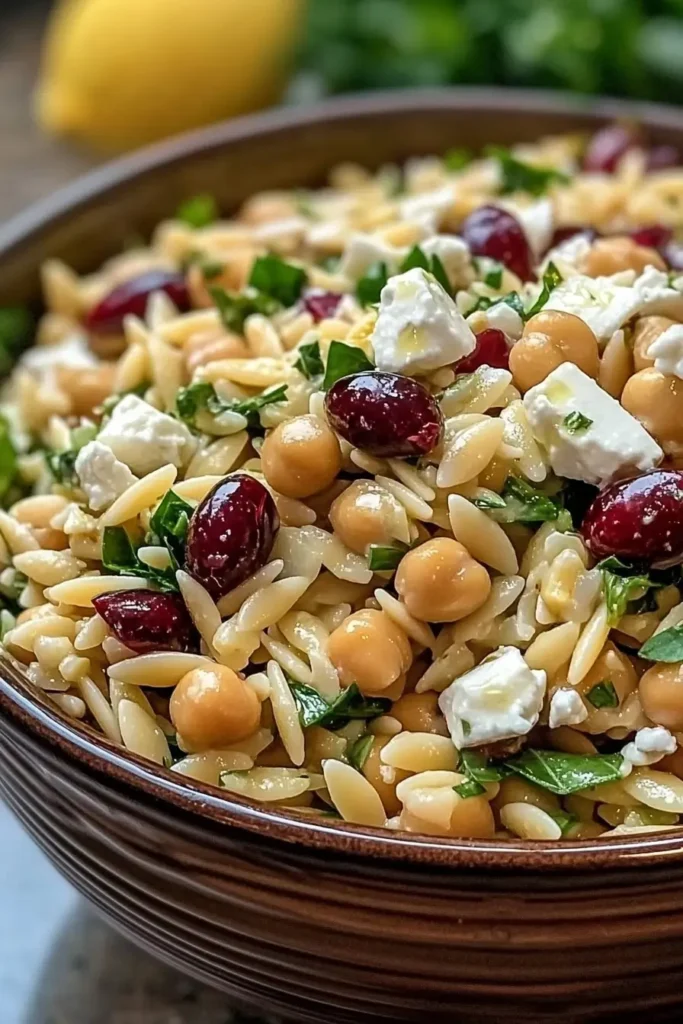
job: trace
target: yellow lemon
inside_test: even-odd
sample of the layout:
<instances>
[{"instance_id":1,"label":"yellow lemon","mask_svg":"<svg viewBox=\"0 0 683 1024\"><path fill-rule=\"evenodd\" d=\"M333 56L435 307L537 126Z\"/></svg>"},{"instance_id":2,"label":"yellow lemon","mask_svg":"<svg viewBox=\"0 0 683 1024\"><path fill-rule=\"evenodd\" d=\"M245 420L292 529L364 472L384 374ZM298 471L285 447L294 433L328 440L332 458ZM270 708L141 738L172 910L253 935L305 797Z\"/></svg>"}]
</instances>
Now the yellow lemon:
<instances>
[{"instance_id":1,"label":"yellow lemon","mask_svg":"<svg viewBox=\"0 0 683 1024\"><path fill-rule=\"evenodd\" d=\"M187 129L266 106L277 99L287 78L288 66L305 0L63 0L52 17L45 41L43 69L36 96L37 115L42 126L53 133L70 135L99 149L112 151L129 149Z\"/></svg>"}]
</instances>

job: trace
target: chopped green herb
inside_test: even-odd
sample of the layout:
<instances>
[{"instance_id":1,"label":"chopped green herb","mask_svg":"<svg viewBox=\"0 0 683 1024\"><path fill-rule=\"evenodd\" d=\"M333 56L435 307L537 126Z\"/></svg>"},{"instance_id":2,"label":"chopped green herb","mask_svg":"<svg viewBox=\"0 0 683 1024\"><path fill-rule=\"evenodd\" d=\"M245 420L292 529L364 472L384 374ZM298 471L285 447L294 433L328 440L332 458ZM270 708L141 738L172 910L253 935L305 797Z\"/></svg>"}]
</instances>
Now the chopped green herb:
<instances>
[{"instance_id":1,"label":"chopped green herb","mask_svg":"<svg viewBox=\"0 0 683 1024\"><path fill-rule=\"evenodd\" d=\"M507 507L504 499L499 495L494 492L489 493L473 498L472 503L477 507L486 511L496 509L504 509Z\"/></svg>"},{"instance_id":2,"label":"chopped green herb","mask_svg":"<svg viewBox=\"0 0 683 1024\"><path fill-rule=\"evenodd\" d=\"M162 590L167 592L178 591L178 587L173 566L163 570L155 569L147 565L140 560L125 529L121 526L105 527L103 534L102 549L102 563L104 568L113 574L143 578L152 581Z\"/></svg>"},{"instance_id":3,"label":"chopped green herb","mask_svg":"<svg viewBox=\"0 0 683 1024\"><path fill-rule=\"evenodd\" d=\"M324 378L322 384L322 390L327 391L339 379L346 376L374 369L374 365L360 348L334 340L329 346Z\"/></svg>"},{"instance_id":4,"label":"chopped green herb","mask_svg":"<svg viewBox=\"0 0 683 1024\"><path fill-rule=\"evenodd\" d=\"M480 795L486 791L484 786L473 779L469 779L464 782L453 787L453 789L461 798L466 799L475 796Z\"/></svg>"},{"instance_id":5,"label":"chopped green herb","mask_svg":"<svg viewBox=\"0 0 683 1024\"><path fill-rule=\"evenodd\" d=\"M498 265L488 270L483 279L485 284L490 287L496 289L500 288L502 282L503 270L504 269L499 263Z\"/></svg>"},{"instance_id":6,"label":"chopped green herb","mask_svg":"<svg viewBox=\"0 0 683 1024\"><path fill-rule=\"evenodd\" d=\"M248 283L253 288L261 294L269 297L279 303L286 308L293 306L298 300L307 280L307 276L304 269L289 263L274 255L267 255L256 259L252 267Z\"/></svg>"},{"instance_id":7,"label":"chopped green herb","mask_svg":"<svg viewBox=\"0 0 683 1024\"><path fill-rule=\"evenodd\" d=\"M319 341L315 341L310 343L300 345L298 349L298 358L293 365L309 380L323 375L324 371L324 365L321 357Z\"/></svg>"},{"instance_id":8,"label":"chopped green herb","mask_svg":"<svg viewBox=\"0 0 683 1024\"><path fill-rule=\"evenodd\" d=\"M460 752L459 770L463 772L470 778L481 783L499 781L511 773L502 762L487 761L486 757L479 752L474 750L465 749Z\"/></svg>"},{"instance_id":9,"label":"chopped green herb","mask_svg":"<svg viewBox=\"0 0 683 1024\"><path fill-rule=\"evenodd\" d=\"M437 281L448 295L452 295L452 288L442 261L437 254L433 254L431 258L431 272Z\"/></svg>"},{"instance_id":10,"label":"chopped green herb","mask_svg":"<svg viewBox=\"0 0 683 1024\"><path fill-rule=\"evenodd\" d=\"M486 509L497 522L508 523L517 522L532 523L556 521L562 511L562 507L557 500L518 477L511 475L506 480L501 496L503 505L498 505L489 500Z\"/></svg>"},{"instance_id":11,"label":"chopped green herb","mask_svg":"<svg viewBox=\"0 0 683 1024\"><path fill-rule=\"evenodd\" d=\"M489 310L492 306L504 303L514 309L522 319L525 317L523 302L519 294L513 291L500 298L493 299L487 296L480 296L476 303L468 311L468 316L475 312Z\"/></svg>"},{"instance_id":12,"label":"chopped green herb","mask_svg":"<svg viewBox=\"0 0 683 1024\"><path fill-rule=\"evenodd\" d=\"M67 450L59 452L46 452L46 459L48 467L55 481L65 486L73 488L79 486L79 481L75 472L75 462L80 450L97 436L98 429L95 424L87 422L70 430L70 446Z\"/></svg>"},{"instance_id":13,"label":"chopped green herb","mask_svg":"<svg viewBox=\"0 0 683 1024\"><path fill-rule=\"evenodd\" d=\"M16 626L16 617L13 613L4 607L0 612L0 643L4 642L4 640L8 632Z\"/></svg>"},{"instance_id":14,"label":"chopped green herb","mask_svg":"<svg viewBox=\"0 0 683 1024\"><path fill-rule=\"evenodd\" d=\"M571 434L575 434L584 432L592 425L593 421L578 411L573 411L566 416L563 421L564 428Z\"/></svg>"},{"instance_id":15,"label":"chopped green herb","mask_svg":"<svg viewBox=\"0 0 683 1024\"><path fill-rule=\"evenodd\" d=\"M435 254L427 256L419 245L415 245L403 260L399 268L399 272L403 273L415 268L420 268L432 274L439 284L443 287L447 294L451 294L451 286L444 266L440 258Z\"/></svg>"},{"instance_id":16,"label":"chopped green herb","mask_svg":"<svg viewBox=\"0 0 683 1024\"><path fill-rule=\"evenodd\" d=\"M453 147L446 152L443 158L444 164L449 171L456 172L461 170L469 164L473 158L472 152L468 149L464 147Z\"/></svg>"},{"instance_id":17,"label":"chopped green herb","mask_svg":"<svg viewBox=\"0 0 683 1024\"><path fill-rule=\"evenodd\" d=\"M176 410L178 417L191 426L196 426L197 415L203 410L217 417L226 412L236 412L244 416L247 420L248 427L252 432L262 430L259 414L264 407L286 400L287 384L278 385L267 389L259 395L248 398L224 400L218 396L213 385L207 382L198 382L178 390L176 398Z\"/></svg>"},{"instance_id":18,"label":"chopped green herb","mask_svg":"<svg viewBox=\"0 0 683 1024\"><path fill-rule=\"evenodd\" d=\"M9 424L5 416L0 414L0 500L4 497L10 489L17 476L17 453L12 438Z\"/></svg>"},{"instance_id":19,"label":"chopped green herb","mask_svg":"<svg viewBox=\"0 0 683 1024\"><path fill-rule=\"evenodd\" d=\"M407 545L401 544L383 546L378 544L370 544L368 554L368 568L373 571L387 571L395 569L409 549Z\"/></svg>"},{"instance_id":20,"label":"chopped green herb","mask_svg":"<svg viewBox=\"0 0 683 1024\"><path fill-rule=\"evenodd\" d=\"M33 322L29 311L22 307L0 307L0 377L7 377L20 355L28 346L31 340Z\"/></svg>"},{"instance_id":21,"label":"chopped green herb","mask_svg":"<svg viewBox=\"0 0 683 1024\"><path fill-rule=\"evenodd\" d=\"M462 719L461 721L462 731L464 736L467 737L471 734L471 725L469 721Z\"/></svg>"},{"instance_id":22,"label":"chopped green herb","mask_svg":"<svg viewBox=\"0 0 683 1024\"><path fill-rule=\"evenodd\" d=\"M209 288L209 293L217 308L222 322L226 329L232 332L240 334L243 332L245 320L251 315L256 313L266 316L270 316L280 308L279 303L269 296L258 292L252 292L245 294L228 293L225 289L214 286Z\"/></svg>"},{"instance_id":23,"label":"chopped green herb","mask_svg":"<svg viewBox=\"0 0 683 1024\"><path fill-rule=\"evenodd\" d=\"M619 707L619 699L613 683L608 678L594 685L586 696L589 701L596 709Z\"/></svg>"},{"instance_id":24,"label":"chopped green herb","mask_svg":"<svg viewBox=\"0 0 683 1024\"><path fill-rule=\"evenodd\" d=\"M626 612L629 602L638 598L649 589L661 586L647 575L640 574L614 556L599 562L597 568L601 570L602 576L602 589L608 613L608 623L613 626L618 623L620 619Z\"/></svg>"},{"instance_id":25,"label":"chopped green herb","mask_svg":"<svg viewBox=\"0 0 683 1024\"><path fill-rule=\"evenodd\" d=\"M304 728L317 725L336 731L352 720L366 720L374 718L387 712L391 706L391 700L380 698L364 698L355 683L343 690L337 698L330 704L315 688L308 685L290 680L289 684L297 706L301 723Z\"/></svg>"},{"instance_id":26,"label":"chopped green herb","mask_svg":"<svg viewBox=\"0 0 683 1024\"><path fill-rule=\"evenodd\" d=\"M522 315L523 319L527 320L543 309L549 299L552 292L563 280L562 276L554 263L550 260L544 272L542 282L542 288L537 299L529 309L524 311Z\"/></svg>"},{"instance_id":27,"label":"chopped green herb","mask_svg":"<svg viewBox=\"0 0 683 1024\"><path fill-rule=\"evenodd\" d=\"M215 198L209 194L197 194L181 203L176 213L176 218L182 221L191 227L196 229L208 226L218 218L218 210Z\"/></svg>"},{"instance_id":28,"label":"chopped green herb","mask_svg":"<svg viewBox=\"0 0 683 1024\"><path fill-rule=\"evenodd\" d=\"M374 304L379 302L382 289L386 285L389 275L386 263L382 262L378 262L370 266L363 277L360 278L356 286L356 296L361 305L366 306Z\"/></svg>"},{"instance_id":29,"label":"chopped green herb","mask_svg":"<svg viewBox=\"0 0 683 1024\"><path fill-rule=\"evenodd\" d=\"M527 749L521 754L506 761L506 766L515 773L540 786L558 795L570 795L592 786L620 779L623 760L621 754L592 755L570 754L554 751Z\"/></svg>"},{"instance_id":30,"label":"chopped green herb","mask_svg":"<svg viewBox=\"0 0 683 1024\"><path fill-rule=\"evenodd\" d=\"M320 260L318 265L323 269L331 273L335 272L338 268L341 257L337 255L328 255Z\"/></svg>"},{"instance_id":31,"label":"chopped green herb","mask_svg":"<svg viewBox=\"0 0 683 1024\"><path fill-rule=\"evenodd\" d=\"M225 269L225 264L217 260L213 260L205 259L200 265L201 271L203 276L206 281L210 281L215 279L223 273Z\"/></svg>"},{"instance_id":32,"label":"chopped green herb","mask_svg":"<svg viewBox=\"0 0 683 1024\"><path fill-rule=\"evenodd\" d=\"M169 490L165 495L150 519L150 530L154 541L166 547L177 568L183 565L185 553L186 539L190 519L193 512L193 507L177 495L173 490Z\"/></svg>"},{"instance_id":33,"label":"chopped green herb","mask_svg":"<svg viewBox=\"0 0 683 1024\"><path fill-rule=\"evenodd\" d=\"M374 743L374 736L370 735L365 735L358 738L349 748L347 752L347 758L350 764L359 771L361 772L372 750Z\"/></svg>"},{"instance_id":34,"label":"chopped green herb","mask_svg":"<svg viewBox=\"0 0 683 1024\"><path fill-rule=\"evenodd\" d=\"M492 157L498 161L501 177L500 193L505 194L520 191L527 192L535 196L539 196L545 193L551 185L558 183L566 184L569 180L567 175L553 168L543 168L528 164L518 159L507 149L503 147L492 146L487 148L487 155Z\"/></svg>"},{"instance_id":35,"label":"chopped green herb","mask_svg":"<svg viewBox=\"0 0 683 1024\"><path fill-rule=\"evenodd\" d=\"M126 397L132 394L142 398L150 386L150 382L146 381L136 387L123 391L115 393L107 397L95 411L95 413L101 416L103 422L109 418L117 405Z\"/></svg>"},{"instance_id":36,"label":"chopped green herb","mask_svg":"<svg viewBox=\"0 0 683 1024\"><path fill-rule=\"evenodd\" d=\"M578 818L574 815L560 810L550 810L546 812L559 826L563 837L578 822Z\"/></svg>"},{"instance_id":37,"label":"chopped green herb","mask_svg":"<svg viewBox=\"0 0 683 1024\"><path fill-rule=\"evenodd\" d=\"M648 660L666 663L672 663L683 661L683 622L655 634L647 640L638 652L640 657Z\"/></svg>"}]
</instances>

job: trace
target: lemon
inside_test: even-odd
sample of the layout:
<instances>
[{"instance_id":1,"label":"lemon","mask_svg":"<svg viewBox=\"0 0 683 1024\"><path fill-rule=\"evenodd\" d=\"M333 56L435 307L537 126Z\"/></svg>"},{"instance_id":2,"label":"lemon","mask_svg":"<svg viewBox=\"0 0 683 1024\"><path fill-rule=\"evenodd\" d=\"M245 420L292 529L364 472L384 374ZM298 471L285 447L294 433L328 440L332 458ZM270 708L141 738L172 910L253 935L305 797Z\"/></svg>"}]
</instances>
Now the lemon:
<instances>
[{"instance_id":1,"label":"lemon","mask_svg":"<svg viewBox=\"0 0 683 1024\"><path fill-rule=\"evenodd\" d=\"M45 40L43 68L36 96L37 115L42 126L52 133L68 135L106 152L133 148L180 131L266 106L277 99L286 79L289 58L298 29L304 0L62 0L52 17Z\"/></svg>"}]
</instances>

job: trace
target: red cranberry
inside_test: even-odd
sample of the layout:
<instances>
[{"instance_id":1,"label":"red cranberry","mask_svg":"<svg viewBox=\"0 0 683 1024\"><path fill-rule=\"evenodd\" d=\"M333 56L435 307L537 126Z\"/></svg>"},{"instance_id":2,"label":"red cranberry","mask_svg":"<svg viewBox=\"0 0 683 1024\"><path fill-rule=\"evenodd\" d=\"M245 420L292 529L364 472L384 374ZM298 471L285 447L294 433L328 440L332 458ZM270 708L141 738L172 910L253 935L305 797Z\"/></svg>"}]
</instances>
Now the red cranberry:
<instances>
[{"instance_id":1,"label":"red cranberry","mask_svg":"<svg viewBox=\"0 0 683 1024\"><path fill-rule=\"evenodd\" d=\"M683 471L658 469L638 477L613 483L602 490L589 507L581 527L588 548L595 557L600 559L613 555L628 560L645 561L652 564L672 564L683 560Z\"/></svg>"},{"instance_id":2,"label":"red cranberry","mask_svg":"<svg viewBox=\"0 0 683 1024\"><path fill-rule=\"evenodd\" d=\"M622 157L630 150L639 145L640 137L636 126L628 123L614 123L606 126L594 134L589 143L583 158L583 170L591 172L613 173Z\"/></svg>"},{"instance_id":3,"label":"red cranberry","mask_svg":"<svg viewBox=\"0 0 683 1024\"><path fill-rule=\"evenodd\" d=\"M492 205L485 205L473 211L464 221L461 232L473 255L486 256L501 262L525 282L534 278L532 254L526 235L519 221L508 211Z\"/></svg>"},{"instance_id":4,"label":"red cranberry","mask_svg":"<svg viewBox=\"0 0 683 1024\"><path fill-rule=\"evenodd\" d=\"M653 147L647 151L646 166L648 170L662 170L678 166L680 162L680 154L676 147L666 144L662 144Z\"/></svg>"},{"instance_id":5,"label":"red cranberry","mask_svg":"<svg viewBox=\"0 0 683 1024\"><path fill-rule=\"evenodd\" d=\"M673 233L671 229L661 224L653 224L638 229L631 232L630 236L637 244L657 249L665 247L671 240Z\"/></svg>"},{"instance_id":6,"label":"red cranberry","mask_svg":"<svg viewBox=\"0 0 683 1024\"><path fill-rule=\"evenodd\" d=\"M312 289L305 292L302 300L304 309L311 314L315 323L317 323L324 319L334 316L341 300L343 295L321 290Z\"/></svg>"},{"instance_id":7,"label":"red cranberry","mask_svg":"<svg viewBox=\"0 0 683 1024\"><path fill-rule=\"evenodd\" d=\"M178 272L163 270L150 270L117 286L95 305L87 314L85 324L90 331L101 334L121 333L124 317L130 313L144 318L148 299L154 291L164 291L180 311L187 311L191 304L184 276Z\"/></svg>"},{"instance_id":8,"label":"red cranberry","mask_svg":"<svg viewBox=\"0 0 683 1024\"><path fill-rule=\"evenodd\" d=\"M476 335L476 346L473 352L459 360L452 368L457 373L472 373L481 366L485 366L504 369L509 369L509 354L510 348L507 338L503 331L493 328L489 328Z\"/></svg>"},{"instance_id":9,"label":"red cranberry","mask_svg":"<svg viewBox=\"0 0 683 1024\"><path fill-rule=\"evenodd\" d=\"M352 445L378 457L400 457L421 456L431 451L439 443L443 428L443 417L437 402L421 384L411 378L387 372L369 371L340 378L328 391L325 402L328 419L333 428Z\"/></svg>"},{"instance_id":10,"label":"red cranberry","mask_svg":"<svg viewBox=\"0 0 683 1024\"><path fill-rule=\"evenodd\" d=\"M138 654L161 650L189 651L193 646L194 628L184 603L178 595L141 590L130 590L107 593L93 599L93 603L97 612L105 621L117 639Z\"/></svg>"},{"instance_id":11,"label":"red cranberry","mask_svg":"<svg viewBox=\"0 0 683 1024\"><path fill-rule=\"evenodd\" d=\"M271 551L279 525L279 519L275 504L268 490L256 479L244 473L237 472L229 475L211 490L192 514L188 531L186 553L186 568L218 600L265 564Z\"/></svg>"}]
</instances>

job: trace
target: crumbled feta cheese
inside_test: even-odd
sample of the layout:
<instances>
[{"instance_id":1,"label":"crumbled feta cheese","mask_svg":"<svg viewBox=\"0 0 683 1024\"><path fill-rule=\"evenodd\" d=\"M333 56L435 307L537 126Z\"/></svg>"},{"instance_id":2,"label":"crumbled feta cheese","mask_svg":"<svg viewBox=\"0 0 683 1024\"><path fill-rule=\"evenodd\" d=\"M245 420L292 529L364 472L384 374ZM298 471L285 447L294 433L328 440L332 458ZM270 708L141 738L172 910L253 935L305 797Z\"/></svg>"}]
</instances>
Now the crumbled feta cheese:
<instances>
[{"instance_id":1,"label":"crumbled feta cheese","mask_svg":"<svg viewBox=\"0 0 683 1024\"><path fill-rule=\"evenodd\" d=\"M663 757L674 753L677 747L677 740L667 729L661 726L641 728L636 734L633 740L624 746L620 752L625 761L622 767L622 775L628 775L633 767L639 767L653 764L662 759Z\"/></svg>"},{"instance_id":2,"label":"crumbled feta cheese","mask_svg":"<svg viewBox=\"0 0 683 1024\"><path fill-rule=\"evenodd\" d=\"M455 746L459 749L526 735L538 721L546 689L546 672L530 669L518 649L513 647L501 647L473 669L458 678L442 692L439 698L439 707L444 715Z\"/></svg>"},{"instance_id":3,"label":"crumbled feta cheese","mask_svg":"<svg viewBox=\"0 0 683 1024\"><path fill-rule=\"evenodd\" d=\"M170 463L179 468L188 461L194 449L194 443L191 433L183 423L164 413L160 412L137 396L131 394L122 399L115 407L110 418L98 435L98 440L112 450L117 458L140 477Z\"/></svg>"},{"instance_id":4,"label":"crumbled feta cheese","mask_svg":"<svg viewBox=\"0 0 683 1024\"><path fill-rule=\"evenodd\" d=\"M588 711L580 695L575 689L561 688L556 691L551 698L549 710L549 725L551 729L579 724L588 717Z\"/></svg>"},{"instance_id":5,"label":"crumbled feta cheese","mask_svg":"<svg viewBox=\"0 0 683 1024\"><path fill-rule=\"evenodd\" d=\"M556 266L564 279L575 274L579 273L579 267L591 248L592 242L587 234L579 232L548 251L544 261L544 268L550 261Z\"/></svg>"},{"instance_id":6,"label":"crumbled feta cheese","mask_svg":"<svg viewBox=\"0 0 683 1024\"><path fill-rule=\"evenodd\" d=\"M472 276L471 254L467 243L461 238L451 235L436 235L421 243L420 247L427 257L437 256L443 265L450 282L455 289L467 286L471 282Z\"/></svg>"},{"instance_id":7,"label":"crumbled feta cheese","mask_svg":"<svg viewBox=\"0 0 683 1024\"><path fill-rule=\"evenodd\" d=\"M528 391L524 398L524 407L535 438L547 450L552 468L557 475L600 485L630 471L652 469L663 458L663 452L638 421L592 379L572 363L566 362L551 372L545 380ZM577 428L565 423L567 415L577 413L591 422Z\"/></svg>"},{"instance_id":8,"label":"crumbled feta cheese","mask_svg":"<svg viewBox=\"0 0 683 1024\"><path fill-rule=\"evenodd\" d=\"M554 217L552 200L543 198L525 207L515 207L511 210L521 224L535 258L539 260L550 244L554 229Z\"/></svg>"},{"instance_id":9,"label":"crumbled feta cheese","mask_svg":"<svg viewBox=\"0 0 683 1024\"><path fill-rule=\"evenodd\" d=\"M523 332L524 324L518 312L506 302L497 302L484 312L487 323L487 327L501 330L509 338L515 341L520 339Z\"/></svg>"},{"instance_id":10,"label":"crumbled feta cheese","mask_svg":"<svg viewBox=\"0 0 683 1024\"><path fill-rule=\"evenodd\" d=\"M677 321L683 321L683 295L677 286L672 286L669 282L669 276L665 273L652 266L648 266L634 282L633 287L640 297L639 311L641 315L657 315L666 316Z\"/></svg>"},{"instance_id":11,"label":"crumbled feta cheese","mask_svg":"<svg viewBox=\"0 0 683 1024\"><path fill-rule=\"evenodd\" d=\"M435 190L408 196L401 200L399 207L401 220L413 220L432 225L432 230L436 230L440 224L444 216L453 206L454 198L453 188L449 185Z\"/></svg>"},{"instance_id":12,"label":"crumbled feta cheese","mask_svg":"<svg viewBox=\"0 0 683 1024\"><path fill-rule=\"evenodd\" d=\"M339 273L352 280L356 280L364 276L370 267L377 263L385 263L390 271L395 269L404 251L395 247L372 235L359 233L352 236L347 244L339 266Z\"/></svg>"},{"instance_id":13,"label":"crumbled feta cheese","mask_svg":"<svg viewBox=\"0 0 683 1024\"><path fill-rule=\"evenodd\" d=\"M677 323L668 328L649 346L646 355L654 360L654 368L664 374L676 376L683 379L683 324Z\"/></svg>"},{"instance_id":14,"label":"crumbled feta cheese","mask_svg":"<svg viewBox=\"0 0 683 1024\"><path fill-rule=\"evenodd\" d=\"M58 366L76 369L87 369L98 365L98 359L89 348L86 335L75 332L57 344L35 346L26 350L21 359L21 365L28 370L39 373L46 373Z\"/></svg>"},{"instance_id":15,"label":"crumbled feta cheese","mask_svg":"<svg viewBox=\"0 0 683 1024\"><path fill-rule=\"evenodd\" d=\"M432 275L420 268L415 268L402 274L392 277L382 289L378 316L372 337L376 364L380 370L408 374L431 371L455 362L475 349L476 339L454 302Z\"/></svg>"},{"instance_id":16,"label":"crumbled feta cheese","mask_svg":"<svg viewBox=\"0 0 683 1024\"><path fill-rule=\"evenodd\" d=\"M635 288L616 283L613 277L592 278L582 274L576 274L561 282L551 293L545 308L574 314L584 320L593 331L599 342L606 343L619 328L638 312L643 303L643 294Z\"/></svg>"},{"instance_id":17,"label":"crumbled feta cheese","mask_svg":"<svg viewBox=\"0 0 683 1024\"><path fill-rule=\"evenodd\" d=\"M111 449L99 441L95 439L83 447L78 454L75 463L75 470L82 488L87 496L89 507L94 511L99 511L107 508L138 479L124 463L118 460Z\"/></svg>"}]
</instances>

